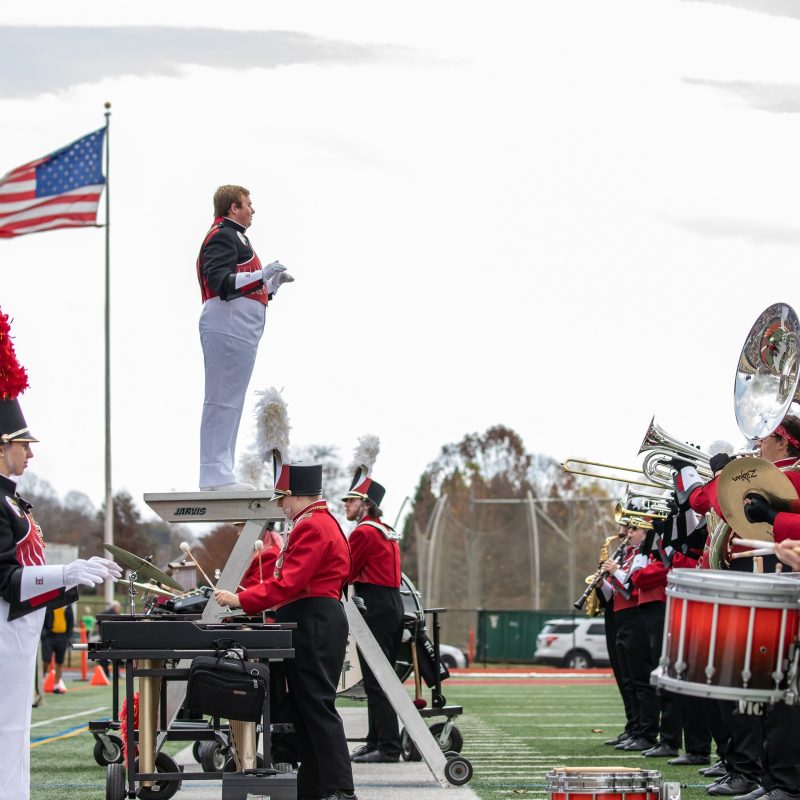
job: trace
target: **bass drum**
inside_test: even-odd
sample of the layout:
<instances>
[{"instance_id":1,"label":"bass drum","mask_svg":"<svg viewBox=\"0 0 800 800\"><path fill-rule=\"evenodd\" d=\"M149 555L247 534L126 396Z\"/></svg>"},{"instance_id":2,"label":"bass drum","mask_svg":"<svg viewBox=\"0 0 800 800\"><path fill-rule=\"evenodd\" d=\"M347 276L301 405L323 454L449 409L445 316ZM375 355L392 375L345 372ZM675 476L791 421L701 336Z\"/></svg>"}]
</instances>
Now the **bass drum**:
<instances>
[{"instance_id":1,"label":"bass drum","mask_svg":"<svg viewBox=\"0 0 800 800\"><path fill-rule=\"evenodd\" d=\"M420 594L409 577L401 573L400 591L404 610L404 620L403 637L395 667L395 671L400 681L405 681L411 674L413 670L410 644L414 631L424 625L424 614ZM348 639L344 663L337 693L338 696L361 700L366 699L363 683L363 679L355 641L351 634Z\"/></svg>"}]
</instances>

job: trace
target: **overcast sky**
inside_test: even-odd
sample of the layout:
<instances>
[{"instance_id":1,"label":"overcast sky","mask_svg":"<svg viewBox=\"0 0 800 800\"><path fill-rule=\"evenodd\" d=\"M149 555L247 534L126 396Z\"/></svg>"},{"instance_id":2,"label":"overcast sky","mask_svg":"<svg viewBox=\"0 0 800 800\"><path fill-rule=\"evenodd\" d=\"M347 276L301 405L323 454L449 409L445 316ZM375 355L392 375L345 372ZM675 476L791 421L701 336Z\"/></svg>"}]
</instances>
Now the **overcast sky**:
<instances>
[{"instance_id":1,"label":"overcast sky","mask_svg":"<svg viewBox=\"0 0 800 800\"><path fill-rule=\"evenodd\" d=\"M651 416L676 437L705 445L720 437L741 445L732 405L734 370L744 337L761 309L778 300L798 306L800 143L800 10L789 0L498 2L240 2L221 14L219 3L194 2L190 22L180 4L83 2L77 7L49 1L7 7L0 31L0 174L103 126L103 101L111 100L113 486L133 493L196 490L203 363L196 328L201 306L193 262L212 217L211 196L221 182L250 187L256 215L249 235L263 263L279 258L297 278L271 305L250 392L273 385L284 389L296 444L335 443L348 463L359 435L375 432L383 441L374 476L386 486L390 520L442 445L501 422L519 431L530 450L560 459L579 455L631 466ZM32 380L22 405L38 438L32 469L63 494L77 488L99 504L103 495L103 231L86 228L0 240L1 309L12 316L17 351ZM240 449L253 438L249 406L240 433Z\"/></svg>"}]
</instances>

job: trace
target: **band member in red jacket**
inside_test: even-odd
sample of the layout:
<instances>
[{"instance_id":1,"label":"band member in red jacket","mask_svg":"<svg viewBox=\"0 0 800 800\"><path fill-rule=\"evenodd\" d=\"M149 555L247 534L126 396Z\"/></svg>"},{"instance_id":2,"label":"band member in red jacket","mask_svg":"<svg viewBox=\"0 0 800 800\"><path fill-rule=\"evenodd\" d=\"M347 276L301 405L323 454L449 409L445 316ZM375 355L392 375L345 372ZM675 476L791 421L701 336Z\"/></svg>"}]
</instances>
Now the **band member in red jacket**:
<instances>
[{"instance_id":1,"label":"band member in red jacket","mask_svg":"<svg viewBox=\"0 0 800 800\"><path fill-rule=\"evenodd\" d=\"M384 487L358 470L348 493L344 497L347 519L357 523L349 538L352 560L352 569L349 582L353 585L355 592L365 603L365 621L390 664L396 663L403 633L403 605L400 593L401 573L399 535L381 519L382 515L380 504L385 494ZM364 659L359 653L367 700L369 725L366 744L353 752L352 761L362 763L397 762L402 752L396 713Z\"/></svg>"},{"instance_id":2,"label":"band member in red jacket","mask_svg":"<svg viewBox=\"0 0 800 800\"><path fill-rule=\"evenodd\" d=\"M287 536L271 577L236 594L222 590L215 590L215 598L219 604L242 608L250 615L274 608L277 621L297 623L293 639L296 657L286 662L287 680L294 717L300 766L298 773L298 796L330 800L353 800L354 794L351 764L343 725L335 707L336 688L342 671L349 626L340 599L351 572L350 551L344 534L322 498L322 465L278 465L275 492L279 505L292 526Z\"/></svg>"}]
</instances>

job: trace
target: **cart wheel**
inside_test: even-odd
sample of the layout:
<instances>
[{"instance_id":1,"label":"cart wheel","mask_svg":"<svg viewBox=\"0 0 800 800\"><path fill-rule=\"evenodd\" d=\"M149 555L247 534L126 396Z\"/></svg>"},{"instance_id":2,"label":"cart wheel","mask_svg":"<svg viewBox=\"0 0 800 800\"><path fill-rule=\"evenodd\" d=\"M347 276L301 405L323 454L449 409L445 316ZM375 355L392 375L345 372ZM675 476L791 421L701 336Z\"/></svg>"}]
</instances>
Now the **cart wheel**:
<instances>
[{"instance_id":1,"label":"cart wheel","mask_svg":"<svg viewBox=\"0 0 800 800\"><path fill-rule=\"evenodd\" d=\"M194 742L192 749L192 756L196 762L200 763L200 748L203 743L200 739Z\"/></svg>"},{"instance_id":2,"label":"cart wheel","mask_svg":"<svg viewBox=\"0 0 800 800\"><path fill-rule=\"evenodd\" d=\"M205 772L219 772L224 770L226 765L227 755L223 750L222 744L216 740L199 742L197 761Z\"/></svg>"},{"instance_id":3,"label":"cart wheel","mask_svg":"<svg viewBox=\"0 0 800 800\"><path fill-rule=\"evenodd\" d=\"M117 763L122 763L123 759L122 742L120 738L111 734L108 738L110 743L107 749L101 738L96 738L94 746L94 760L101 766L106 766Z\"/></svg>"},{"instance_id":4,"label":"cart wheel","mask_svg":"<svg viewBox=\"0 0 800 800\"><path fill-rule=\"evenodd\" d=\"M155 782L152 787L140 787L137 793L138 797L144 800L168 800L175 795L180 788L182 782L180 778ZM156 753L155 766L156 772L170 772L172 773L181 771L177 764L170 756L163 752ZM137 773L139 769L138 758L136 764Z\"/></svg>"},{"instance_id":5,"label":"cart wheel","mask_svg":"<svg viewBox=\"0 0 800 800\"><path fill-rule=\"evenodd\" d=\"M453 751L459 754L463 746L463 737L457 727L453 726L447 739L443 743L439 740L446 723L436 723L430 726L430 731L444 752Z\"/></svg>"},{"instance_id":6,"label":"cart wheel","mask_svg":"<svg viewBox=\"0 0 800 800\"><path fill-rule=\"evenodd\" d=\"M126 784L126 773L125 766L120 763L110 763L106 769L106 787L105 800L124 800L126 793L125 782Z\"/></svg>"},{"instance_id":7,"label":"cart wheel","mask_svg":"<svg viewBox=\"0 0 800 800\"><path fill-rule=\"evenodd\" d=\"M469 760L459 755L459 756L448 759L445 765L444 772L445 776L450 783L457 786L465 784L471 779L473 772L472 766Z\"/></svg>"},{"instance_id":8,"label":"cart wheel","mask_svg":"<svg viewBox=\"0 0 800 800\"><path fill-rule=\"evenodd\" d=\"M401 734L401 753L403 760L410 762L413 761L421 761L421 756L414 744L410 736L407 732L405 728L403 728Z\"/></svg>"}]
</instances>

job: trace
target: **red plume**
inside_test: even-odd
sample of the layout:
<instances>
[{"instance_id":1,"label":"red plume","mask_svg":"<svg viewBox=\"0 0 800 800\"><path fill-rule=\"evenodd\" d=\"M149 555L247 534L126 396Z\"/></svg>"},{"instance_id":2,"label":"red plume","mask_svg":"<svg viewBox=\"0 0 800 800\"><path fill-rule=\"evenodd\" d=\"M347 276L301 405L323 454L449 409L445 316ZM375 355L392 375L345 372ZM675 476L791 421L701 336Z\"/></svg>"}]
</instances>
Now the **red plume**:
<instances>
[{"instance_id":1,"label":"red plume","mask_svg":"<svg viewBox=\"0 0 800 800\"><path fill-rule=\"evenodd\" d=\"M0 400L13 400L28 387L28 377L26 371L18 362L10 334L9 317L0 311Z\"/></svg>"}]
</instances>

